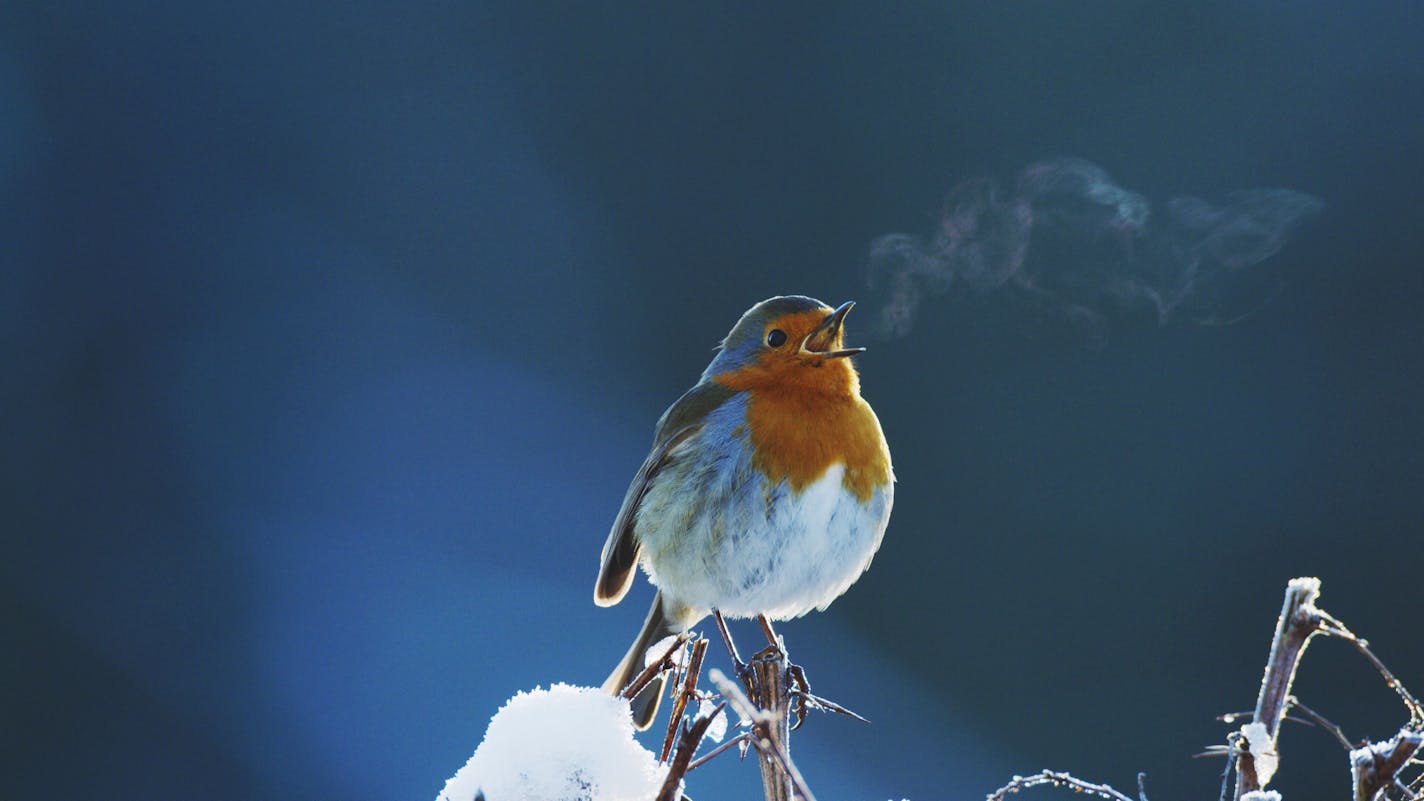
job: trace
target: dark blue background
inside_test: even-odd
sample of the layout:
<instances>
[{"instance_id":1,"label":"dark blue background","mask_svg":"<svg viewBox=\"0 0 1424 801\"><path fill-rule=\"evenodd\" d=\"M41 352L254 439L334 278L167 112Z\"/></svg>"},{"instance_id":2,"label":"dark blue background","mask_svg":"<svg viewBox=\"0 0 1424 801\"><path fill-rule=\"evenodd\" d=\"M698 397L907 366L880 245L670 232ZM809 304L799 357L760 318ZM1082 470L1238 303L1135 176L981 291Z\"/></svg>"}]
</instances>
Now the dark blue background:
<instances>
[{"instance_id":1,"label":"dark blue background","mask_svg":"<svg viewBox=\"0 0 1424 801\"><path fill-rule=\"evenodd\" d=\"M1417 5L1266 2L565 8L522 4L10 3L0 15L0 502L5 514L0 600L5 626L0 792L5 797L429 799L468 756L503 699L542 682L599 683L635 633L650 591L609 612L589 603L601 541L662 409L698 376L717 340L752 301L787 291L866 302L867 243L885 231L923 231L950 185L1060 154L1088 158L1151 199L1281 185L1321 197L1327 209L1271 262L1281 277L1268 303L1235 326L1119 324L1099 349L1006 298L944 300L928 308L910 337L872 345L861 361L866 394L882 417L900 480L891 531L872 571L827 613L781 627L819 689L877 721L813 720L796 744L798 760L822 798L971 798L1015 774L1052 766L1128 787L1143 769L1154 801L1213 796L1221 764L1188 757L1225 736L1214 715L1251 706L1284 581L1299 573L1323 576L1326 606L1370 639L1406 682L1424 690L1424 641L1417 636L1424 511L1424 284L1423 15ZM1299 694L1356 737L1390 735L1404 717L1367 666L1339 644L1319 643L1306 658ZM1322 733L1291 727L1283 740L1282 790L1346 786L1344 754ZM692 776L695 798L755 794L754 769L728 761Z\"/></svg>"}]
</instances>

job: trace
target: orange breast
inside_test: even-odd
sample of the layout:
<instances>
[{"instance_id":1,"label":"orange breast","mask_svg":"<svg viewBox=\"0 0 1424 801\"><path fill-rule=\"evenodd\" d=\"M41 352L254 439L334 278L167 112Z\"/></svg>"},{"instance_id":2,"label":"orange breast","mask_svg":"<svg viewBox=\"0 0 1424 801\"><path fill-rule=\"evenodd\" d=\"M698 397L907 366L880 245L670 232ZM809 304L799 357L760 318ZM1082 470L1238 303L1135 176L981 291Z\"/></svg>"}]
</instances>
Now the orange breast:
<instances>
[{"instance_id":1,"label":"orange breast","mask_svg":"<svg viewBox=\"0 0 1424 801\"><path fill-rule=\"evenodd\" d=\"M890 473L889 451L876 416L852 385L842 392L813 391L810 387L793 383L767 384L750 387L747 411L748 436L755 449L753 465L774 483L785 479L797 493L822 477L831 466L839 462L845 465L843 486L863 501L869 500L875 489L888 481ZM716 379L734 389L741 389L736 373Z\"/></svg>"}]
</instances>

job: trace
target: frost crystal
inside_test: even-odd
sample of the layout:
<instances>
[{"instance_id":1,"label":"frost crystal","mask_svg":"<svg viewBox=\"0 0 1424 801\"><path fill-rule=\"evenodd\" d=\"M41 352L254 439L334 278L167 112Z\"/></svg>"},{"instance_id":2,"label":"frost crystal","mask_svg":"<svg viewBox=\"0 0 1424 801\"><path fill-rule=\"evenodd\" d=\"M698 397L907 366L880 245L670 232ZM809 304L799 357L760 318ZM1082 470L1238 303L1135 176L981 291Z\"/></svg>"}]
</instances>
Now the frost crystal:
<instances>
[{"instance_id":1,"label":"frost crystal","mask_svg":"<svg viewBox=\"0 0 1424 801\"><path fill-rule=\"evenodd\" d=\"M655 756L636 742L627 700L613 698L598 689L557 684L546 690L538 689L512 697L491 720L484 739L468 762L446 784L436 801L472 801L480 791L491 801L645 801L659 793L663 777Z\"/></svg>"},{"instance_id":2,"label":"frost crystal","mask_svg":"<svg viewBox=\"0 0 1424 801\"><path fill-rule=\"evenodd\" d=\"M1246 741L1253 760L1258 782L1263 787L1269 783L1277 769L1279 758L1265 725L1258 721L1242 725L1241 732ZM1259 801L1270 801L1267 799L1259 799Z\"/></svg>"}]
</instances>

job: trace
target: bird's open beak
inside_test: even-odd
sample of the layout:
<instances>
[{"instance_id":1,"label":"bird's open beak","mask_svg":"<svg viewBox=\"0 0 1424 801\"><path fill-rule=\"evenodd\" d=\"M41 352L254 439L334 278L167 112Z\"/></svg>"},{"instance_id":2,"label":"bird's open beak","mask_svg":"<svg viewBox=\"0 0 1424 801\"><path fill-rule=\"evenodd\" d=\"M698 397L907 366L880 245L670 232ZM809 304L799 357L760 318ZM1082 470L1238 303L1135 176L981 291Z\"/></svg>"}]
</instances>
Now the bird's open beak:
<instances>
[{"instance_id":1,"label":"bird's open beak","mask_svg":"<svg viewBox=\"0 0 1424 801\"><path fill-rule=\"evenodd\" d=\"M815 329L806 337L801 346L802 351L816 354L825 358L833 358L850 356L864 352L865 348L846 348L834 349L840 342L844 318L855 305L853 301L847 301L836 309Z\"/></svg>"}]
</instances>

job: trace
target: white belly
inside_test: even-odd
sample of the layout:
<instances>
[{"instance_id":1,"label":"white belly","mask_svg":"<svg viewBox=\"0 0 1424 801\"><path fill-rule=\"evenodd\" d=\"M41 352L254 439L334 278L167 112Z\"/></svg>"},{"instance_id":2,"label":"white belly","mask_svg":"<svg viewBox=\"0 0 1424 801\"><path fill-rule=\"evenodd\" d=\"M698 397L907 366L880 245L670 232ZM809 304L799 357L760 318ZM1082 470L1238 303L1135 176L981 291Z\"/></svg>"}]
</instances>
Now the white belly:
<instances>
[{"instance_id":1,"label":"white belly","mask_svg":"<svg viewBox=\"0 0 1424 801\"><path fill-rule=\"evenodd\" d=\"M669 490L674 483L651 487L640 515L644 567L670 604L682 604L697 618L714 608L731 617L750 617L761 613L772 619L788 619L825 607L842 594L866 570L883 536L890 512L893 485L888 482L863 503L843 486L844 466L838 463L800 493L793 493L785 482L773 488L758 476L744 482L711 480L693 499Z\"/></svg>"}]
</instances>

